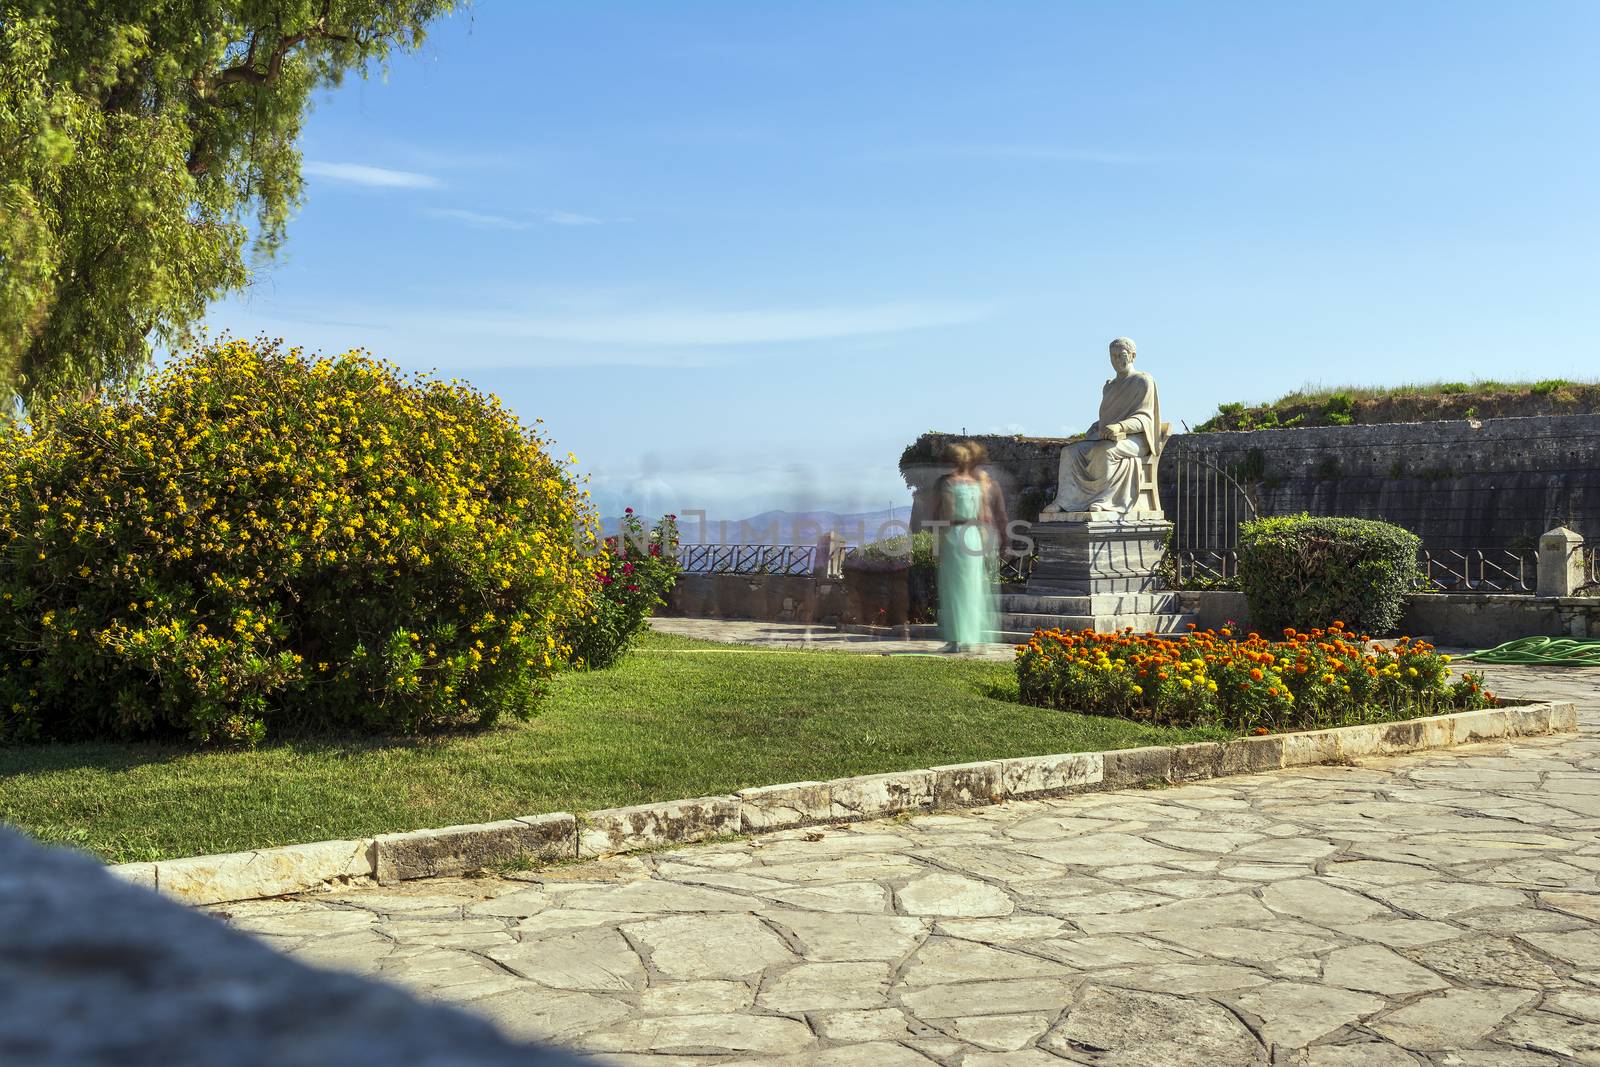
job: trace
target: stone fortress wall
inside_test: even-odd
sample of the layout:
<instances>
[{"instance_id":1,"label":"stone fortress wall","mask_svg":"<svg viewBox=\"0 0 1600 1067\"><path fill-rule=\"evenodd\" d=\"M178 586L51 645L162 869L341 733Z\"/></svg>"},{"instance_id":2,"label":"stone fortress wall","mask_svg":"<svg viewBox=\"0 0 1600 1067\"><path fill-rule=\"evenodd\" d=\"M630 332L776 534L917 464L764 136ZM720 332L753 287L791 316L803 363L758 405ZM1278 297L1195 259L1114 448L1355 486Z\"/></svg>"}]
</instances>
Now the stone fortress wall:
<instances>
[{"instance_id":1,"label":"stone fortress wall","mask_svg":"<svg viewBox=\"0 0 1600 1067\"><path fill-rule=\"evenodd\" d=\"M1171 518L1176 512L1174 466L1179 455L1201 456L1232 472L1248 488L1262 515L1306 513L1384 519L1416 532L1431 550L1533 549L1542 532L1565 524L1592 542L1600 541L1600 413L1439 422L1339 426L1175 435L1168 440L1162 471L1163 506ZM981 436L1015 517L1032 519L1054 493L1060 447L1069 439ZM933 459L952 434L926 433L907 449L901 467L913 489L913 525L927 515L934 481L942 471Z\"/></svg>"}]
</instances>

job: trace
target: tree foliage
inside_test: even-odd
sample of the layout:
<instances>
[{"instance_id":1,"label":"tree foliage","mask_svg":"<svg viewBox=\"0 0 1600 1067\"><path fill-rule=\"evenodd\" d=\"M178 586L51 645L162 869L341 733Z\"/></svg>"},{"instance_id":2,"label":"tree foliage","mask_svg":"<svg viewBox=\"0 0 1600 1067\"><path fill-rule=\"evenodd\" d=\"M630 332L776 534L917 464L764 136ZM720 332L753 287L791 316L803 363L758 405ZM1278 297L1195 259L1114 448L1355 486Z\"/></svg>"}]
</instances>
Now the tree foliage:
<instances>
[{"instance_id":1,"label":"tree foliage","mask_svg":"<svg viewBox=\"0 0 1600 1067\"><path fill-rule=\"evenodd\" d=\"M54 389L82 390L134 380L147 366L150 342L185 343L209 301L248 282L250 254L271 256L303 194L297 140L314 91L337 85L347 73L377 70L394 50L417 48L429 23L455 6L455 0L0 0L0 387L25 402Z\"/></svg>"}]
</instances>

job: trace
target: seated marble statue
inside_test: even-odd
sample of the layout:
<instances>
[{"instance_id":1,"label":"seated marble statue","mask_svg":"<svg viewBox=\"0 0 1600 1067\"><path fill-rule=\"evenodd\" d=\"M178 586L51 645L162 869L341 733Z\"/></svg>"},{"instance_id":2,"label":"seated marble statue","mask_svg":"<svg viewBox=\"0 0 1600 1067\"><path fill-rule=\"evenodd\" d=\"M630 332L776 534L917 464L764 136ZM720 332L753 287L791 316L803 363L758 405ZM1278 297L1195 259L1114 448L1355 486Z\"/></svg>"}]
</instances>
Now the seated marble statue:
<instances>
[{"instance_id":1,"label":"seated marble statue","mask_svg":"<svg viewBox=\"0 0 1600 1067\"><path fill-rule=\"evenodd\" d=\"M1040 521L1058 521L1073 513L1092 513L1101 518L1113 518L1138 509L1142 489L1151 488L1143 485L1145 462L1159 447L1162 430L1156 386L1150 375L1133 369L1136 352L1134 343L1125 337L1110 342L1110 359L1117 375L1105 383L1097 421L1089 427L1084 439L1065 446L1061 454L1057 499L1040 514ZM1146 496L1154 501L1153 491Z\"/></svg>"}]
</instances>

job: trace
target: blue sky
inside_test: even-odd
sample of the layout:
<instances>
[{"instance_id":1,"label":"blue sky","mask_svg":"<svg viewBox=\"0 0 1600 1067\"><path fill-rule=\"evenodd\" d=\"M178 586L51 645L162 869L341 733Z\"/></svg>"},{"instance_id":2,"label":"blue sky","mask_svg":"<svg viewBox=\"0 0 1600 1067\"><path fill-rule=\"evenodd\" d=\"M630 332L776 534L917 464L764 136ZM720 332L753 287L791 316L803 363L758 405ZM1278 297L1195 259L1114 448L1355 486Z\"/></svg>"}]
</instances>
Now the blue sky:
<instances>
[{"instance_id":1,"label":"blue sky","mask_svg":"<svg viewBox=\"0 0 1600 1067\"><path fill-rule=\"evenodd\" d=\"M491 389L577 454L604 511L693 509L733 518L773 507L869 510L907 501L895 467L901 447L925 429L1068 434L1093 420L1110 337L1133 336L1173 423L1202 421L1222 400L1264 400L1301 385L1600 374L1600 63L1600 3L1052 3L576 4L480 0L378 79L354 79L320 99L303 137L309 193L284 250L246 293L214 307L210 325L336 351L362 346L412 369L434 368Z\"/></svg>"}]
</instances>

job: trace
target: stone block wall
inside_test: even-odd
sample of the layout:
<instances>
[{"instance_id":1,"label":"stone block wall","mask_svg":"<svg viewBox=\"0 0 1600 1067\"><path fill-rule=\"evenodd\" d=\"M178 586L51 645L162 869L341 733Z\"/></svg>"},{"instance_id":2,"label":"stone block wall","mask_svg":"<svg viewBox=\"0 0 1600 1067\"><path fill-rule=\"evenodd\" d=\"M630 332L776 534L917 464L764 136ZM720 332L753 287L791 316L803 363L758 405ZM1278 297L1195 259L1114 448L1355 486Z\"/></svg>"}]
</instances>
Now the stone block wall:
<instances>
[{"instance_id":1,"label":"stone block wall","mask_svg":"<svg viewBox=\"0 0 1600 1067\"><path fill-rule=\"evenodd\" d=\"M1542 597L1524 594L1438 594L1422 593L1410 596L1397 633L1426 638L1446 647L1483 649L1528 636L1600 638L1600 597ZM1213 591L1184 591L1179 594L1184 611L1195 614L1198 626L1209 629L1232 625L1241 634L1254 627L1244 594L1236 591L1217 590Z\"/></svg>"},{"instance_id":2,"label":"stone block wall","mask_svg":"<svg viewBox=\"0 0 1600 1067\"><path fill-rule=\"evenodd\" d=\"M1558 526L1570 526L1590 540L1600 539L1600 414L1496 419L1475 425L1465 421L1266 430L1236 433L1182 435L1173 439L1167 455L1194 454L1245 474L1262 515L1301 513L1383 519L1418 533L1430 549L1533 549L1544 532Z\"/></svg>"},{"instance_id":3,"label":"stone block wall","mask_svg":"<svg viewBox=\"0 0 1600 1067\"><path fill-rule=\"evenodd\" d=\"M735 619L828 626L859 623L891 625L932 621L935 616L933 575L904 567L845 567L843 578L831 579L778 575L681 574L660 615L698 618Z\"/></svg>"},{"instance_id":4,"label":"stone block wall","mask_svg":"<svg viewBox=\"0 0 1600 1067\"><path fill-rule=\"evenodd\" d=\"M1400 628L1405 633L1426 636L1441 644L1477 648L1487 648L1528 636L1600 638L1600 597L1541 597L1524 595L1462 594L1418 594L1410 598Z\"/></svg>"},{"instance_id":5,"label":"stone block wall","mask_svg":"<svg viewBox=\"0 0 1600 1067\"><path fill-rule=\"evenodd\" d=\"M1261 514L1340 515L1388 520L1416 532L1430 549L1534 549L1542 532L1560 526L1571 527L1591 542L1600 540L1600 414L1462 421L1281 429L1229 433L1175 434L1169 441L1163 464L1163 505L1171 518L1177 511L1173 471L1179 455L1202 456L1233 472L1247 485ZM1026 519L1054 495L1060 446L1069 439L981 436L1014 514ZM952 434L926 434L905 451L901 467L913 492L913 523L929 514L932 485L942 471L933 459Z\"/></svg>"},{"instance_id":6,"label":"stone block wall","mask_svg":"<svg viewBox=\"0 0 1600 1067\"><path fill-rule=\"evenodd\" d=\"M958 434L928 433L917 439L902 455L900 470L913 494L911 524L915 530L931 517L934 504L933 487L946 469L939 461L945 445L953 440L973 440L982 443L989 454L989 467L1004 491L1011 516L1032 521L1042 507L1054 498L1058 472L1060 447L1079 437L1063 438L986 435L963 436Z\"/></svg>"},{"instance_id":7,"label":"stone block wall","mask_svg":"<svg viewBox=\"0 0 1600 1067\"><path fill-rule=\"evenodd\" d=\"M689 617L752 620L835 626L846 615L846 593L844 580L787 575L688 574L680 574L662 614Z\"/></svg>"}]
</instances>

